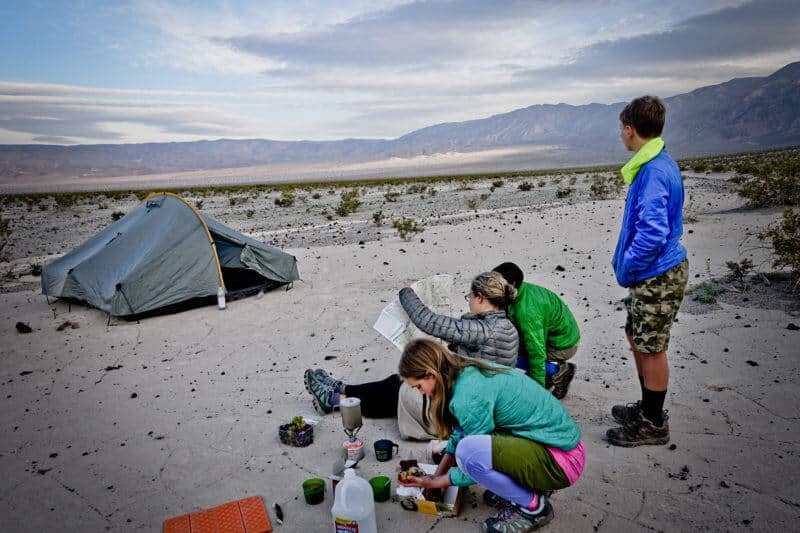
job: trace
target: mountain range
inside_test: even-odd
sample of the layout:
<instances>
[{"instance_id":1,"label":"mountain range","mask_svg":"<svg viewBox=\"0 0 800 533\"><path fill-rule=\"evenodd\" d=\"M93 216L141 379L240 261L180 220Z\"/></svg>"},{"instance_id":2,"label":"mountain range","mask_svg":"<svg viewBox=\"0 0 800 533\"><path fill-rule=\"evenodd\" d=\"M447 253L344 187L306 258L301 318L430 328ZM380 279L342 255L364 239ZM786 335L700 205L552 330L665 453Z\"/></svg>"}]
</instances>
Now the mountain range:
<instances>
[{"instance_id":1,"label":"mountain range","mask_svg":"<svg viewBox=\"0 0 800 533\"><path fill-rule=\"evenodd\" d=\"M33 176L120 176L291 163L365 161L448 152L467 152L514 146L538 146L557 147L557 158L543 149L536 161L518 161L519 168L598 164L620 161L626 157L618 139L618 116L625 102L609 104L567 105L537 105L471 121L439 124L417 130L393 140L346 139L335 141L218 140L190 142L62 146L58 145L0 145L0 177L17 181ZM794 62L765 77L740 78L667 98L668 116L663 136L673 157L688 157L800 145L800 62Z\"/></svg>"}]
</instances>

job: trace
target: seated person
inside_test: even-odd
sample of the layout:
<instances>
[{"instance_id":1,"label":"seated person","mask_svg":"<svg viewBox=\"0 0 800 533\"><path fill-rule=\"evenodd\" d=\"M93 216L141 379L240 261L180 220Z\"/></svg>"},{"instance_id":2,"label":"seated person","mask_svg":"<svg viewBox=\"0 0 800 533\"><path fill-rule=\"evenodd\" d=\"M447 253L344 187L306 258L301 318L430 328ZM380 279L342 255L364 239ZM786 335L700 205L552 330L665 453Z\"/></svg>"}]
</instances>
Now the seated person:
<instances>
[{"instance_id":1,"label":"seated person","mask_svg":"<svg viewBox=\"0 0 800 533\"><path fill-rule=\"evenodd\" d=\"M519 343L517 330L507 316L504 309L515 299L516 291L498 272L488 272L479 275L472 281L469 292L465 297L469 304L469 312L460 319L434 313L418 297L410 287L403 288L399 294L400 303L412 321L421 331L445 341L460 355L489 361L508 366L514 366L518 355ZM381 381L349 386L333 378L321 369L307 369L304 376L306 388L311 395L314 406L320 414L330 413L343 397L356 397L361 399L362 414L366 417L381 418L398 416L398 400L401 395L401 380L396 373ZM409 414L425 428L427 421L427 406L424 401ZM423 439L434 437L405 432L401 423L401 433L406 437Z\"/></svg>"},{"instance_id":2,"label":"seated person","mask_svg":"<svg viewBox=\"0 0 800 533\"><path fill-rule=\"evenodd\" d=\"M580 336L578 325L572 313L558 295L543 287L523 281L523 272L515 263L505 262L492 270L499 273L513 286L517 289L517 299L507 307L508 316L519 329L521 340L521 353L525 355L517 366L528 370L531 377L547 389L552 388L552 394L560 400L566 395L575 372L576 365L567 361L577 353ZM558 371L552 376L546 376L546 366L548 362L558 363Z\"/></svg>"},{"instance_id":3,"label":"seated person","mask_svg":"<svg viewBox=\"0 0 800 533\"><path fill-rule=\"evenodd\" d=\"M427 339L418 339L407 345L400 359L399 374L404 382L430 398L430 410L434 431L439 438L449 438L443 458L434 474L422 477L408 477L401 485L420 487L428 491L445 489L450 486L467 486L477 483L485 487L484 499L488 504L501 507L499 514L484 521L483 531L503 533L532 531L551 521L554 515L548 492L570 486L581 476L585 462L585 451L579 428L561 403L543 388L521 373L499 365L458 357L440 345Z\"/></svg>"}]
</instances>

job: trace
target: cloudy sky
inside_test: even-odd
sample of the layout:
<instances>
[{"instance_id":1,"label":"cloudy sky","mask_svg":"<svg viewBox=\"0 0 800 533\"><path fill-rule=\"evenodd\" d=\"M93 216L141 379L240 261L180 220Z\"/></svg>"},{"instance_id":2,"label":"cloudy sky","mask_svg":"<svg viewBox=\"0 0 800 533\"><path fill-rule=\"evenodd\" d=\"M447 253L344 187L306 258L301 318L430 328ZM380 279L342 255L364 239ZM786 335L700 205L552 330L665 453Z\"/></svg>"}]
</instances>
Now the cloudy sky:
<instances>
[{"instance_id":1,"label":"cloudy sky","mask_svg":"<svg viewBox=\"0 0 800 533\"><path fill-rule=\"evenodd\" d=\"M0 144L37 143L114 143L235 138L331 140L349 137L392 138L435 123L476 119L539 103L612 103L645 93L668 96L738 77L767 75L788 63L800 60L800 9L796 0L664 0L646 5L641 1L433 0L359 0L181 1L3 0L0 11Z\"/></svg>"}]
</instances>

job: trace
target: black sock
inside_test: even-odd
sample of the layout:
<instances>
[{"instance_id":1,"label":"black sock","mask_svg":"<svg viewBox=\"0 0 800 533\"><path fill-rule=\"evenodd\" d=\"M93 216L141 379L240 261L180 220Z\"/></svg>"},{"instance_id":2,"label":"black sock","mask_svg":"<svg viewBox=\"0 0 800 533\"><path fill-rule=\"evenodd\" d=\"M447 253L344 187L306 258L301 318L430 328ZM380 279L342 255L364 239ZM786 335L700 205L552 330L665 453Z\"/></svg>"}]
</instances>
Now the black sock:
<instances>
[{"instance_id":1,"label":"black sock","mask_svg":"<svg viewBox=\"0 0 800 533\"><path fill-rule=\"evenodd\" d=\"M663 426L663 405L667 391L652 391L643 386L643 392L642 409L643 415L655 425L658 426Z\"/></svg>"}]
</instances>

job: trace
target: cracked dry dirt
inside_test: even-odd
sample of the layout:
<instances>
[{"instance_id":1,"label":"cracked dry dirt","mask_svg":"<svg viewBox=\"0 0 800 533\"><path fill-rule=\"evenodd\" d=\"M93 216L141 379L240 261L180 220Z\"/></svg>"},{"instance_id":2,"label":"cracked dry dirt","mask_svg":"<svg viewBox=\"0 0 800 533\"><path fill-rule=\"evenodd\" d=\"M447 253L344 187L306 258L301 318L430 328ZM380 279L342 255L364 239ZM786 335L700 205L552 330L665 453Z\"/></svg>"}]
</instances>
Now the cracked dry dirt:
<instances>
[{"instance_id":1,"label":"cracked dry dirt","mask_svg":"<svg viewBox=\"0 0 800 533\"><path fill-rule=\"evenodd\" d=\"M204 209L224 222L266 240L275 240L298 258L302 280L291 289L233 302L222 312L212 306L136 322L111 320L97 310L46 301L24 264L65 252L110 221L109 212L129 209L133 201L98 208L91 204L58 211L20 208L3 216L29 217L15 225L12 261L1 266L19 274L3 281L0 355L0 513L4 531L156 531L168 517L251 495L262 495L268 506L280 502L286 518L276 531L328 531L332 503L329 487L323 505L307 506L303 501L300 483L308 477L327 476L345 438L338 415L316 416L301 381L305 367L322 367L349 383L382 378L396 368L397 352L371 328L381 308L409 280L452 272L459 296L472 276L504 260L520 263L529 279L562 293L583 328L581 347L575 360L579 372L564 403L579 423L588 454L586 470L576 485L553 496L556 518L547 531L794 530L800 515L798 331L786 326L800 323L793 298L722 298L716 305L703 307L691 302L689 296L673 330L671 389L668 398L672 441L670 446L623 449L607 445L601 438L612 422L608 410L615 403L635 400L638 387L621 328L624 318L620 300L625 294L615 283L609 262L623 207L623 199L589 202L580 177L573 202L554 199L555 184L534 190L528 197L511 181L493 191L477 212L465 206L465 198L488 192L489 182L475 184L474 190L447 190L444 186L434 196L403 194L397 203L380 203L386 190L372 190L357 213L331 224L304 202L282 211L262 197L253 216L246 215L247 206L231 208L226 197L206 198ZM685 225L692 284L725 274L725 261L739 259L739 245L746 233L777 219L778 210L743 211L722 177L689 178L688 185L698 222ZM466 493L459 518L438 518L403 511L397 503L376 504L379 530L449 532L477 529L489 512L475 486ZM307 448L287 448L277 438L277 427L298 413L318 420L314 443ZM370 214L380 208L426 221L426 230L406 243L393 230L373 225ZM383 436L399 442L395 420L368 420L360 435L370 444ZM360 476L393 475L393 463L377 463L371 451L359 466ZM400 453L423 457L425 444L401 442ZM34 331L17 334L16 321L28 323ZM756 265L766 258L764 249L751 251ZM55 330L64 321L78 322L80 328Z\"/></svg>"}]
</instances>

